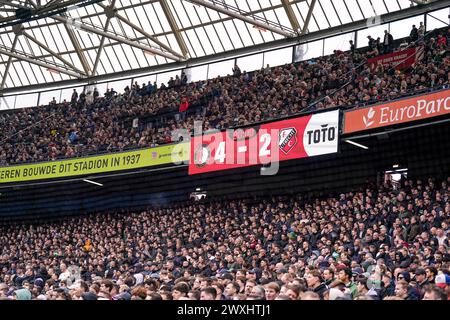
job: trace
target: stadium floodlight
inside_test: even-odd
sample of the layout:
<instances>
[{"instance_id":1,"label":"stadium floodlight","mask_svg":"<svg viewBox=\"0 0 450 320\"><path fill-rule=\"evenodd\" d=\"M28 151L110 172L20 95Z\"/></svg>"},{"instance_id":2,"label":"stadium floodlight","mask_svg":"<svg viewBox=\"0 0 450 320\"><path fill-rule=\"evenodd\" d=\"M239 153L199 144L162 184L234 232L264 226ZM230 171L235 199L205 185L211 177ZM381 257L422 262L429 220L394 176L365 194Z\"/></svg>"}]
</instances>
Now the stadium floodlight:
<instances>
[{"instance_id":1,"label":"stadium floodlight","mask_svg":"<svg viewBox=\"0 0 450 320\"><path fill-rule=\"evenodd\" d=\"M83 179L84 183L85 182L99 186L103 186L103 184L90 180L86 179Z\"/></svg>"},{"instance_id":2,"label":"stadium floodlight","mask_svg":"<svg viewBox=\"0 0 450 320\"><path fill-rule=\"evenodd\" d=\"M399 164L395 164L391 167L395 168L399 168Z\"/></svg>"},{"instance_id":3,"label":"stadium floodlight","mask_svg":"<svg viewBox=\"0 0 450 320\"><path fill-rule=\"evenodd\" d=\"M355 142L351 140L347 139L344 141L350 144L354 145L363 149L367 150L370 148L368 147L363 145Z\"/></svg>"}]
</instances>

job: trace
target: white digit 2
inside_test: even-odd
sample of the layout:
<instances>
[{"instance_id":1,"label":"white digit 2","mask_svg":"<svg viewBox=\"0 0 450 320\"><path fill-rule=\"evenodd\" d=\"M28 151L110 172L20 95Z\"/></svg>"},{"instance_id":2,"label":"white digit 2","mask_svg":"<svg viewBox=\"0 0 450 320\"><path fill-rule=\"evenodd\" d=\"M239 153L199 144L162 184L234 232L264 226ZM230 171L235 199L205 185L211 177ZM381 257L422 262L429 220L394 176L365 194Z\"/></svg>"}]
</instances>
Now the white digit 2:
<instances>
[{"instance_id":1,"label":"white digit 2","mask_svg":"<svg viewBox=\"0 0 450 320\"><path fill-rule=\"evenodd\" d=\"M270 150L269 146L271 142L271 135L269 134L262 134L260 138L260 143L262 143L259 154L259 157L270 156L271 151Z\"/></svg>"}]
</instances>

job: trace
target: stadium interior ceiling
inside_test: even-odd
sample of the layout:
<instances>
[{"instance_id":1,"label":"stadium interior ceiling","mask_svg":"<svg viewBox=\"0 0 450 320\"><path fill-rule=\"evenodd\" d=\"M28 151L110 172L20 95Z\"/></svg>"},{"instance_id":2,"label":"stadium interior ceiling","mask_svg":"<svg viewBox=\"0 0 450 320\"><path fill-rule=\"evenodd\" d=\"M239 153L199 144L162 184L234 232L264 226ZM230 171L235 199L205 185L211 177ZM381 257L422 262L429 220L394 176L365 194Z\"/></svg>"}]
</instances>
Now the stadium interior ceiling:
<instances>
[{"instance_id":1,"label":"stadium interior ceiling","mask_svg":"<svg viewBox=\"0 0 450 320\"><path fill-rule=\"evenodd\" d=\"M9 0L0 2L0 94L79 83L94 83L100 79L128 76L137 72L159 71L175 67L192 66L202 61L206 61L282 45L298 43L342 32L352 31L381 23L448 6L449 1L420 0L340 0L336 1L326 0L175 0Z\"/></svg>"}]
</instances>

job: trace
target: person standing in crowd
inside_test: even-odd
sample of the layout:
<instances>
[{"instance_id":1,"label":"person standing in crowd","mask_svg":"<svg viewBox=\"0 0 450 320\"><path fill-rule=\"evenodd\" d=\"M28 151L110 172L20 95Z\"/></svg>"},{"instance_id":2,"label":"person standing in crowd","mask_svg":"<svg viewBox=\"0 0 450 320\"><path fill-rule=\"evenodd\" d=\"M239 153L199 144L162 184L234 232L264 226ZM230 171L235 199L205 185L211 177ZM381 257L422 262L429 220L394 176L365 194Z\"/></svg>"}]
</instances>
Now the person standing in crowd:
<instances>
[{"instance_id":1,"label":"person standing in crowd","mask_svg":"<svg viewBox=\"0 0 450 320\"><path fill-rule=\"evenodd\" d=\"M241 70L237 64L235 64L232 70L234 78L235 77L239 77L241 74Z\"/></svg>"},{"instance_id":2,"label":"person standing in crowd","mask_svg":"<svg viewBox=\"0 0 450 320\"><path fill-rule=\"evenodd\" d=\"M78 98L78 94L76 89L73 89L73 92L71 98L71 103L73 107L77 102Z\"/></svg>"},{"instance_id":3,"label":"person standing in crowd","mask_svg":"<svg viewBox=\"0 0 450 320\"><path fill-rule=\"evenodd\" d=\"M371 37L373 36L369 35L367 36L368 40L368 46L370 51L371 51L376 48L376 40Z\"/></svg>"},{"instance_id":4,"label":"person standing in crowd","mask_svg":"<svg viewBox=\"0 0 450 320\"><path fill-rule=\"evenodd\" d=\"M349 41L350 47L350 51L353 56L355 53L356 48L355 47L353 40L351 40Z\"/></svg>"},{"instance_id":5,"label":"person standing in crowd","mask_svg":"<svg viewBox=\"0 0 450 320\"><path fill-rule=\"evenodd\" d=\"M419 38L419 31L416 26L417 25L413 25L410 33L410 43L415 43Z\"/></svg>"},{"instance_id":6,"label":"person standing in crowd","mask_svg":"<svg viewBox=\"0 0 450 320\"><path fill-rule=\"evenodd\" d=\"M384 54L391 53L392 51L393 46L394 42L393 36L386 30L384 32L383 46Z\"/></svg>"},{"instance_id":7,"label":"person standing in crowd","mask_svg":"<svg viewBox=\"0 0 450 320\"><path fill-rule=\"evenodd\" d=\"M422 41L424 37L425 33L425 27L423 23L424 22L420 22L420 24L418 30L418 40Z\"/></svg>"}]
</instances>

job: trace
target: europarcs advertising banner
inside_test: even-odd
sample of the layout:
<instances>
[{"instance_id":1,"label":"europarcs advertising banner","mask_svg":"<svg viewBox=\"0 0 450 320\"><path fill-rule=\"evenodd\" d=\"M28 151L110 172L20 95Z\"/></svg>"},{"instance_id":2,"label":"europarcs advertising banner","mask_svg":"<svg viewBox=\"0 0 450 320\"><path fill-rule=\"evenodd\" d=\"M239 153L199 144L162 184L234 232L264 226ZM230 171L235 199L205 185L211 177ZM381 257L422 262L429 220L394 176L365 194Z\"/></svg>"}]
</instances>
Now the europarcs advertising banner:
<instances>
[{"instance_id":1,"label":"europarcs advertising banner","mask_svg":"<svg viewBox=\"0 0 450 320\"><path fill-rule=\"evenodd\" d=\"M39 180L60 178L85 175L127 170L161 165L176 164L188 161L190 152L190 143L181 143L172 145L158 147L104 155L64 160L4 167L0 167L0 183L10 183Z\"/></svg>"}]
</instances>

